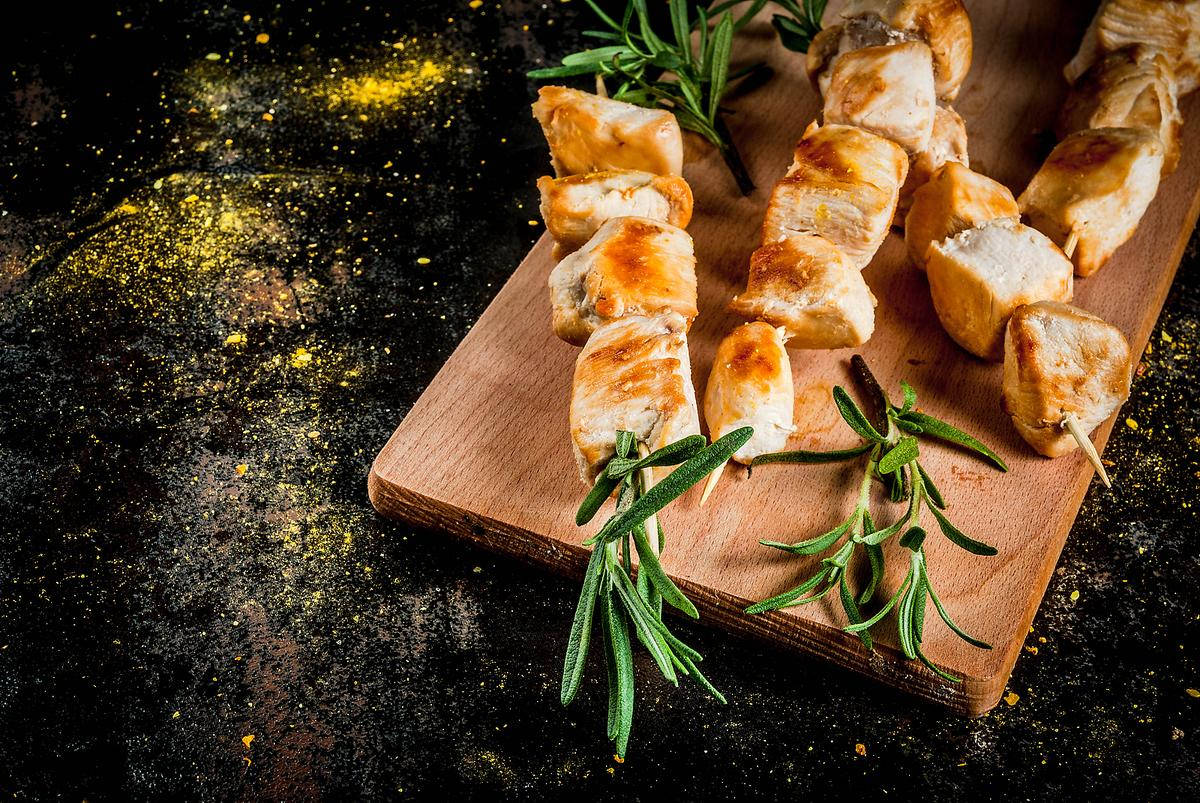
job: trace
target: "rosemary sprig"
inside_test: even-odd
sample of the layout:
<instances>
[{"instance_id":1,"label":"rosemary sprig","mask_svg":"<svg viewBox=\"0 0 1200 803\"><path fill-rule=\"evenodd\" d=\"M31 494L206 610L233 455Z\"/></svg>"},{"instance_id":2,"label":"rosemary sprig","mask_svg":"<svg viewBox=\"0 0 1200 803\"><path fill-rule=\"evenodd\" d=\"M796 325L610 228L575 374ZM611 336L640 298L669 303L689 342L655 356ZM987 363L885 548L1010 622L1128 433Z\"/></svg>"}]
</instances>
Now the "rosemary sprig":
<instances>
[{"instance_id":1,"label":"rosemary sprig","mask_svg":"<svg viewBox=\"0 0 1200 803\"><path fill-rule=\"evenodd\" d=\"M782 7L788 14L773 14L772 24L779 36L782 44L789 50L804 53L808 50L812 40L821 29L821 22L828 0L775 0L776 4Z\"/></svg>"},{"instance_id":2,"label":"rosemary sprig","mask_svg":"<svg viewBox=\"0 0 1200 803\"><path fill-rule=\"evenodd\" d=\"M583 34L610 44L564 56L560 66L531 71L528 77L539 80L592 74L619 81L612 98L650 108L665 108L675 115L681 127L696 132L718 149L744 195L755 189L722 116L730 111L720 105L732 82L763 71L765 65L757 64L732 72L729 66L733 37L765 4L767 0L754 0L740 17L735 18L729 9L737 3L724 2L710 10L697 6L694 17L686 0L670 0L668 6L672 33L664 36L654 30L646 0L628 0L620 22L607 14L592 0L584 0L608 30L587 30ZM719 16L717 23L710 28L710 20ZM693 45L693 31L699 32Z\"/></svg>"},{"instance_id":3,"label":"rosemary sprig","mask_svg":"<svg viewBox=\"0 0 1200 803\"><path fill-rule=\"evenodd\" d=\"M619 757L625 755L631 730L634 705L634 682L630 627L666 679L677 686L679 674L690 677L723 704L727 700L697 668L701 655L674 635L662 620L663 601L695 619L699 612L662 569L659 559L664 544L660 521L657 544L652 544L644 522L725 462L750 439L754 431L747 426L730 433L708 446L701 435L685 438L638 459L634 434L623 431L616 433L616 452L577 511L576 522L586 524L615 489L618 495L615 513L596 535L584 543L594 544L569 635L560 693L562 705L571 703L580 685L598 607L608 683L608 735ZM647 468L678 465L662 482L649 486ZM635 581L632 569L632 554L635 549L639 559Z\"/></svg>"},{"instance_id":4,"label":"rosemary sprig","mask_svg":"<svg viewBox=\"0 0 1200 803\"><path fill-rule=\"evenodd\" d=\"M942 494L920 462L920 437L930 437L966 448L1003 471L1008 471L1002 459L982 442L943 421L916 411L917 393L906 381L901 383L904 400L900 407L892 405L860 355L851 361L852 371L867 394L866 412L843 387L834 387L833 400L844 422L866 442L858 447L827 452L795 451L760 455L752 464L835 462L868 455L855 508L847 519L825 534L795 543L764 540L762 544L798 555L816 555L837 548L833 555L823 559L815 572L793 589L746 608L752 614L813 602L828 595L836 586L849 624L845 630L858 635L868 649L872 648L868 631L896 606L899 645L907 658L918 659L947 680L959 680L934 666L920 651L926 599L933 600L938 613L952 631L972 645L986 649L990 646L962 631L949 617L933 589L923 547L926 531L920 524L922 509L928 509L948 541L975 555L996 555L996 548L967 536L948 519ZM904 582L889 601L868 619L863 617L860 607L871 601L882 578L884 566L883 544L900 533L899 544L910 552L910 569ZM871 480L883 482L893 502L907 501L906 513L890 525L877 529L869 513ZM860 550L870 564L870 580L857 596L849 586L849 566Z\"/></svg>"}]
</instances>

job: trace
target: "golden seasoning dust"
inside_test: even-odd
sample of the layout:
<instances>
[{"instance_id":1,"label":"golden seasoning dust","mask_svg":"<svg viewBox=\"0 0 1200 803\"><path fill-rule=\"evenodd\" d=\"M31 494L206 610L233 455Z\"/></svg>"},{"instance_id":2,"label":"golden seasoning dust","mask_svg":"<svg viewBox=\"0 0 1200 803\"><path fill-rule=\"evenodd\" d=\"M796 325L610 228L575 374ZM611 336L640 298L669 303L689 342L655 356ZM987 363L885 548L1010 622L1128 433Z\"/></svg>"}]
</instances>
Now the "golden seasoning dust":
<instances>
[{"instance_id":1,"label":"golden seasoning dust","mask_svg":"<svg viewBox=\"0 0 1200 803\"><path fill-rule=\"evenodd\" d=\"M1011 691L1003 697L1004 701L1009 707L1015 706L1020 699L1020 695L1015 692Z\"/></svg>"}]
</instances>

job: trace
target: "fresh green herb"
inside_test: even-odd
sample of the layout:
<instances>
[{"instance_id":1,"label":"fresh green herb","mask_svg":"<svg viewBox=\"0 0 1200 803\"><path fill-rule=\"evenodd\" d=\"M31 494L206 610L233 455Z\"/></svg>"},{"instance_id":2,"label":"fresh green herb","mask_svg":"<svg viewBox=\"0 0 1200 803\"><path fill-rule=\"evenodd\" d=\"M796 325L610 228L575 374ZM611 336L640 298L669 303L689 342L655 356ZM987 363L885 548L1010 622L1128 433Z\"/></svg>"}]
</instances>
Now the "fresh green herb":
<instances>
[{"instance_id":1,"label":"fresh green herb","mask_svg":"<svg viewBox=\"0 0 1200 803\"><path fill-rule=\"evenodd\" d=\"M667 680L677 685L679 674L689 677L723 704L727 701L698 669L701 655L674 635L662 620L663 601L695 619L699 615L695 607L665 573L658 558L664 548L661 522L656 522L657 543L652 543L646 524L651 517L722 464L749 440L754 430L745 426L706 446L701 436L688 437L638 459L635 437L626 431L616 433L616 450L577 513L576 522L587 523L613 491L617 491L616 511L596 535L584 543L594 544L569 635L560 692L561 703L568 706L579 690L595 620L599 619L608 684L608 738L614 742L617 756L625 756L632 725L634 692L630 627ZM678 465L666 478L649 488L645 468ZM639 562L635 581L632 570L632 553L636 550Z\"/></svg>"},{"instance_id":2,"label":"fresh green herb","mask_svg":"<svg viewBox=\"0 0 1200 803\"><path fill-rule=\"evenodd\" d=\"M789 50L803 53L807 52L812 40L821 31L821 21L828 0L775 0L776 4L782 7L788 14L773 14L772 23L780 38L781 43Z\"/></svg>"},{"instance_id":3,"label":"fresh green herb","mask_svg":"<svg viewBox=\"0 0 1200 803\"><path fill-rule=\"evenodd\" d=\"M848 622L846 631L857 635L868 649L873 648L868 631L896 607L898 636L901 649L908 659L920 660L940 676L957 683L957 679L932 664L921 650L926 599L931 600L946 625L969 644L986 649L990 646L966 634L950 618L933 589L923 545L927 533L920 524L922 510L927 507L947 540L974 555L994 556L997 549L967 536L948 519L944 497L919 461L921 436L964 446L1005 472L1007 467L997 454L978 440L943 421L916 411L917 395L911 386L902 381L903 406L893 406L861 357L856 355L850 363L869 403L865 412L842 387L833 388L834 403L846 424L866 442L859 447L827 452L798 451L767 454L756 458L751 465L845 461L868 454L854 511L835 528L817 537L794 543L763 540L762 544L797 555L817 555L836 548L836 552L822 560L817 570L793 589L746 608L752 614L810 603L828 595L836 586ZM887 603L870 617L864 617L860 607L872 601L884 573L883 543L899 534L899 544L909 551L910 569L904 582ZM877 529L869 511L871 481L883 482L893 502L907 501L906 513L890 525ZM858 554L870 563L870 581L856 596L849 586L850 566Z\"/></svg>"},{"instance_id":4,"label":"fresh green herb","mask_svg":"<svg viewBox=\"0 0 1200 803\"><path fill-rule=\"evenodd\" d=\"M693 13L687 0L670 0L668 6L672 31L665 36L654 30L646 0L629 0L619 21L605 13L593 0L584 0L608 30L584 31L585 35L610 44L564 56L560 66L530 71L529 77L539 80L594 74L602 82L610 77L619 83L611 98L645 107L667 109L675 115L681 127L696 132L718 149L744 195L755 189L722 116L730 111L721 105L733 81L761 73L765 65L756 64L731 72L730 63L733 37L765 4L767 0L754 0L740 17L735 18L729 9L737 3L722 3L709 10L698 6ZM719 17L712 27L709 20Z\"/></svg>"}]
</instances>

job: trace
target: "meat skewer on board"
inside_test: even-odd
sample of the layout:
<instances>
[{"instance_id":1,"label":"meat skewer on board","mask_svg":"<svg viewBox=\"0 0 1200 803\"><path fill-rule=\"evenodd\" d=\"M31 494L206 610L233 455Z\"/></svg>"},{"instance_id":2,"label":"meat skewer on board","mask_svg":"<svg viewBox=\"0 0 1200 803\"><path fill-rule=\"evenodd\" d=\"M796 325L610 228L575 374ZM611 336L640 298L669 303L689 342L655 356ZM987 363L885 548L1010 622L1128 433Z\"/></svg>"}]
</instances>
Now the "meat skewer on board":
<instances>
[{"instance_id":1,"label":"meat skewer on board","mask_svg":"<svg viewBox=\"0 0 1200 803\"><path fill-rule=\"evenodd\" d=\"M569 415L572 448L582 481L591 488L576 514L576 525L586 525L610 496L616 495L615 513L586 544L592 548L566 651L560 699L567 706L578 691L597 607L609 671L609 737L623 755L632 721L633 671L629 632L632 627L668 681L687 674L721 702L726 701L694 664L701 656L669 632L662 618L664 602L695 618L699 612L661 568L662 532L657 512L720 465L754 435L750 428L735 428L708 446L700 432L686 333L697 312L694 244L684 228L691 219L693 200L689 185L679 176L683 153L680 129L674 115L560 87L544 87L532 109L547 138L557 176L539 179L542 213L555 244L556 265L548 277L554 330L563 340L582 347L575 364ZM661 477L667 466L679 467Z\"/></svg>"},{"instance_id":2,"label":"meat skewer on board","mask_svg":"<svg viewBox=\"0 0 1200 803\"><path fill-rule=\"evenodd\" d=\"M1163 146L1155 132L1142 128L1101 128L1078 131L1070 135L1055 147L1018 200L1022 212L1033 226L1061 245L1073 262L1077 275L1088 276L1100 269L1111 257L1114 251L1131 237L1156 193L1163 167Z\"/></svg>"},{"instance_id":3,"label":"meat skewer on board","mask_svg":"<svg viewBox=\"0 0 1200 803\"><path fill-rule=\"evenodd\" d=\"M1068 83L1073 84L1104 56L1132 45L1148 45L1158 48L1166 56L1175 75L1179 96L1186 95L1200 86L1200 0L1103 0L1084 35L1077 53L1064 69L1063 73Z\"/></svg>"},{"instance_id":4,"label":"meat skewer on board","mask_svg":"<svg viewBox=\"0 0 1200 803\"><path fill-rule=\"evenodd\" d=\"M813 40L806 56L806 70L813 85L824 99L824 122L856 124L899 143L910 154L910 174L900 193L895 225L902 225L912 194L936 169L951 160L969 166L966 126L951 106L969 69L973 47L969 16L960 0L864 0L850 3L840 15L840 21L821 30Z\"/></svg>"},{"instance_id":5,"label":"meat skewer on board","mask_svg":"<svg viewBox=\"0 0 1200 803\"><path fill-rule=\"evenodd\" d=\"M1151 46L1132 45L1108 54L1094 64L1073 86L1059 116L1056 132L1060 140L1080 130L1110 128L1143 128L1157 135L1164 148L1163 175L1171 174L1179 161L1182 117L1179 111L1176 80L1171 62L1164 52Z\"/></svg>"},{"instance_id":6,"label":"meat skewer on board","mask_svg":"<svg viewBox=\"0 0 1200 803\"><path fill-rule=\"evenodd\" d=\"M1036 451L1048 457L1058 457L1080 447L1107 488L1112 486L1109 477L1087 433L1116 412L1128 397L1133 367L1129 345L1122 331L1086 311L1062 303L1043 301L1016 308L1006 327L1004 351L1003 406L1019 433Z\"/></svg>"}]
</instances>

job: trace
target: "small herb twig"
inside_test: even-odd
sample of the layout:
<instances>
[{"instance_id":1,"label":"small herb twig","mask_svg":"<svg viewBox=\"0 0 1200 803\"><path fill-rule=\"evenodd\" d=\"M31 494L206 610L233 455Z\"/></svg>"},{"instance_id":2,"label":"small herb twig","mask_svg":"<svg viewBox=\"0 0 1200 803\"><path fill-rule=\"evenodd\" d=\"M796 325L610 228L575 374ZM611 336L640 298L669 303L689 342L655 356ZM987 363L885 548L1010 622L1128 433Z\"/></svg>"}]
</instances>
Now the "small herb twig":
<instances>
[{"instance_id":1,"label":"small herb twig","mask_svg":"<svg viewBox=\"0 0 1200 803\"><path fill-rule=\"evenodd\" d=\"M849 460L868 455L856 505L849 517L831 531L796 544L762 540L762 544L798 555L816 555L837 547L835 554L822 560L820 568L795 588L746 608L752 614L816 601L837 588L849 623L845 631L857 634L870 650L869 630L897 606L898 641L906 657L921 661L947 680L959 680L934 666L920 651L926 599L933 600L940 616L955 633L976 647L989 648L987 644L966 634L950 618L934 592L923 547L926 532L920 523L923 510L928 510L949 542L973 554L990 557L997 549L967 536L948 519L945 498L920 462L920 438L929 437L961 446L1006 472L1008 468L1000 457L982 442L947 423L916 410L917 394L909 384L902 381L903 403L898 407L892 404L862 358L857 355L851 361L852 372L868 399L865 412L842 386L833 388L833 401L846 425L865 441L861 446L828 452L797 451L762 455L751 464L832 462ZM899 534L899 544L910 552L910 568L904 583L881 609L865 619L859 607L871 601L884 573L883 543ZM890 525L876 528L869 511L871 480L878 480L887 488L892 502L908 501L905 513ZM857 596L849 587L847 566L860 547L871 565L871 579Z\"/></svg>"},{"instance_id":2,"label":"small herb twig","mask_svg":"<svg viewBox=\"0 0 1200 803\"><path fill-rule=\"evenodd\" d=\"M733 36L764 6L767 0L754 0L740 17L735 18L729 9L736 3L722 3L708 10L698 6L693 14L687 0L670 0L668 7L672 32L666 36L654 30L646 0L629 0L619 21L605 13L593 0L584 0L608 30L583 32L608 44L565 56L559 66L531 71L529 77L539 80L594 74L602 80L613 78L619 83L611 98L646 107L667 109L675 115L681 127L698 133L719 151L744 195L754 191L753 183L722 117L730 111L721 105L733 81L762 74L762 65L756 64L731 73L730 64ZM718 19L711 28L710 19Z\"/></svg>"},{"instance_id":3,"label":"small herb twig","mask_svg":"<svg viewBox=\"0 0 1200 803\"><path fill-rule=\"evenodd\" d=\"M580 507L575 520L581 525L588 523L613 491L617 492L616 510L597 535L585 542L593 546L569 635L560 691L561 704L568 705L579 690L598 608L608 687L608 738L614 742L617 755L624 757L631 731L634 703L631 630L650 655L664 677L677 686L679 675L688 676L723 704L727 700L697 668L701 655L673 634L662 620L663 601L695 619L699 612L663 570L659 558L664 541L659 520L658 544L652 543L645 523L747 443L754 431L747 426L730 433L707 447L702 436L690 436L651 453L639 449L632 432L617 432L614 454ZM672 465L679 466L660 482L651 486L647 469ZM639 560L635 579L632 569L632 554L635 550Z\"/></svg>"},{"instance_id":4,"label":"small herb twig","mask_svg":"<svg viewBox=\"0 0 1200 803\"><path fill-rule=\"evenodd\" d=\"M813 39L821 29L821 22L828 0L775 0L776 4L784 9L788 14L773 14L772 24L779 36L782 44L789 50L803 53L807 52Z\"/></svg>"}]
</instances>

